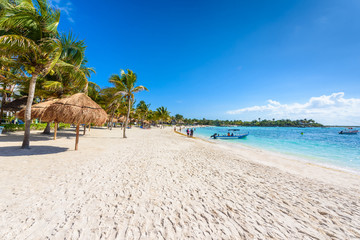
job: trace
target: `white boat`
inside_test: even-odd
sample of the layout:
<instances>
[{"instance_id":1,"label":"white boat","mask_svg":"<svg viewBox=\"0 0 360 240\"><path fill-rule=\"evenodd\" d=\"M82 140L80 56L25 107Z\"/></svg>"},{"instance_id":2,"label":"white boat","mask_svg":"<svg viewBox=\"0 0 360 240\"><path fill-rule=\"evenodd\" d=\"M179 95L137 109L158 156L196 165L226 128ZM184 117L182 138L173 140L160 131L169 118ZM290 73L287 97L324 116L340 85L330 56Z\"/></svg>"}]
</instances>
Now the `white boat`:
<instances>
[{"instance_id":1,"label":"white boat","mask_svg":"<svg viewBox=\"0 0 360 240\"><path fill-rule=\"evenodd\" d=\"M242 134L238 134L224 135L220 135L216 133L212 135L211 138L216 139L239 139L247 137L249 134L250 133Z\"/></svg>"},{"instance_id":2,"label":"white boat","mask_svg":"<svg viewBox=\"0 0 360 240\"><path fill-rule=\"evenodd\" d=\"M353 128L350 128L343 130L339 132L339 134L352 135L354 135L358 133L358 130L353 130Z\"/></svg>"}]
</instances>

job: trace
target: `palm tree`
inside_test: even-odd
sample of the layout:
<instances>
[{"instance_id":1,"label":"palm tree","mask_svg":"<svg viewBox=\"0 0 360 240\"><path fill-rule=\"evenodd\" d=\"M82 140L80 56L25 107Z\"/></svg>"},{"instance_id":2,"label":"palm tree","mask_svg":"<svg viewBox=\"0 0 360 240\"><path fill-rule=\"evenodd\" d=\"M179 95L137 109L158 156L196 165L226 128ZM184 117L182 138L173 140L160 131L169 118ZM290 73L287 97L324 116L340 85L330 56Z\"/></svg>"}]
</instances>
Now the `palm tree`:
<instances>
[{"instance_id":1,"label":"palm tree","mask_svg":"<svg viewBox=\"0 0 360 240\"><path fill-rule=\"evenodd\" d=\"M162 128L163 127L163 123L164 121L168 121L170 118L170 112L164 107L162 106L156 109L156 113L158 117L162 124Z\"/></svg>"},{"instance_id":2,"label":"palm tree","mask_svg":"<svg viewBox=\"0 0 360 240\"><path fill-rule=\"evenodd\" d=\"M181 122L181 120L182 122L184 118L183 115L177 114L174 116L174 118L177 124ZM205 121L205 119L202 120Z\"/></svg>"},{"instance_id":3,"label":"palm tree","mask_svg":"<svg viewBox=\"0 0 360 240\"><path fill-rule=\"evenodd\" d=\"M84 92L88 95L88 88L90 87L92 91L100 88L94 83L90 82L86 79L91 76L91 73L95 73L95 70L86 66L87 62L85 58L85 52L86 48L85 44L83 40L79 40L72 36L72 32L68 34L63 34L60 38L62 49L60 60L69 65L56 64L54 68L54 74L50 75L51 74L47 75L45 80L43 83L43 89L48 90L51 97L55 97L59 98L65 95L69 95L80 92Z\"/></svg>"},{"instance_id":4,"label":"palm tree","mask_svg":"<svg viewBox=\"0 0 360 240\"><path fill-rule=\"evenodd\" d=\"M57 34L57 28L60 18L60 11L52 9L46 0L36 0L32 1L26 0L20 0L16 1L1 1L0 27L3 31L3 35L0 38L0 51L3 56L13 60L13 61L22 65L27 73L32 76L30 77L28 97L25 114L25 133L22 148L29 148L29 144L31 117L31 106L34 98L36 82L39 77L45 77L53 68L60 58L62 50L60 41L56 38Z\"/></svg>"},{"instance_id":5,"label":"palm tree","mask_svg":"<svg viewBox=\"0 0 360 240\"><path fill-rule=\"evenodd\" d=\"M144 121L149 111L150 104L146 104L145 101L140 101L136 108L136 112L138 115L140 119L142 126L144 123Z\"/></svg>"},{"instance_id":6,"label":"palm tree","mask_svg":"<svg viewBox=\"0 0 360 240\"><path fill-rule=\"evenodd\" d=\"M136 93L144 90L148 91L149 90L145 87L141 85L140 86L136 86L137 78L136 74L132 71L128 69L126 74L124 70L121 70L121 74L120 75L116 74L112 75L109 80L109 82L113 83L115 92L112 101L118 101L119 98L123 98L125 99L127 103L128 109L125 121L125 125L123 129L123 138L127 138L125 133L127 126L130 113L132 104L135 100L134 93Z\"/></svg>"}]
</instances>

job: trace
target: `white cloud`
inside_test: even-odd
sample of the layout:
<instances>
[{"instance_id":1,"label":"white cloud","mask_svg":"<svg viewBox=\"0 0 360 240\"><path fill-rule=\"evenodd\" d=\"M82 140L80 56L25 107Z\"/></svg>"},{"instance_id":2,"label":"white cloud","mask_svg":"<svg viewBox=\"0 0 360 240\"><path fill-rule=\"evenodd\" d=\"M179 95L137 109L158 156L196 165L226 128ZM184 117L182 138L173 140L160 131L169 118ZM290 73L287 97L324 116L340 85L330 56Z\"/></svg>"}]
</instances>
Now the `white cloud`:
<instances>
[{"instance_id":1,"label":"white cloud","mask_svg":"<svg viewBox=\"0 0 360 240\"><path fill-rule=\"evenodd\" d=\"M285 118L294 119L311 118L321 123L325 124L348 125L360 125L360 98L344 98L344 92L340 92L329 95L325 95L318 97L311 97L308 102L304 103L281 104L280 102L272 100L267 100L268 104L260 106L254 106L230 111L226 112L229 114L246 116L250 113L256 113L263 118Z\"/></svg>"},{"instance_id":2,"label":"white cloud","mask_svg":"<svg viewBox=\"0 0 360 240\"><path fill-rule=\"evenodd\" d=\"M65 14L67 17L68 21L72 22L73 23L74 21L72 17L71 18L71 14L73 10L72 5L73 5L71 1L67 0L68 1L58 0L50 0L49 2L52 6L61 11L61 13L65 13Z\"/></svg>"}]
</instances>

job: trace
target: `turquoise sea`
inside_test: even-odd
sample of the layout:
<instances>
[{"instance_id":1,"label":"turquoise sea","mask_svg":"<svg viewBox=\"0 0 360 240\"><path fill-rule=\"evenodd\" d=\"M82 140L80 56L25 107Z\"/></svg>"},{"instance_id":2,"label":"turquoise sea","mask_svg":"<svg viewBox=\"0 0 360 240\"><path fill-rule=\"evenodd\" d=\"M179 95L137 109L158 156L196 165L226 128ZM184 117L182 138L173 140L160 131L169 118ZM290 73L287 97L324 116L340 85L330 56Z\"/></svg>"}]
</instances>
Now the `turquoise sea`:
<instances>
[{"instance_id":1,"label":"turquoise sea","mask_svg":"<svg viewBox=\"0 0 360 240\"><path fill-rule=\"evenodd\" d=\"M349 170L360 174L360 134L354 135L341 135L337 133L345 128L301 128L279 127L234 127L241 130L233 133L250 133L248 137L244 139L222 140L213 140L222 143L230 142L228 143L243 144L249 146L261 148L272 151L293 155L314 163ZM209 139L213 133L227 134L229 127L205 127L196 129L193 136Z\"/></svg>"}]
</instances>

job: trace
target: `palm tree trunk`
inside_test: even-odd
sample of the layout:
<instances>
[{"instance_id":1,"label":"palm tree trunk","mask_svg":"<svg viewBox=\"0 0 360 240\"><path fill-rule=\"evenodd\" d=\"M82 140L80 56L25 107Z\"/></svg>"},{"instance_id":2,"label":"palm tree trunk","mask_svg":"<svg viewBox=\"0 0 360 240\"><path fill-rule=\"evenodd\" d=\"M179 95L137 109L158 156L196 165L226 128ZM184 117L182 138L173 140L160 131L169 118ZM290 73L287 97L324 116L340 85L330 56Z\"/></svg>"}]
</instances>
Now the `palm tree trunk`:
<instances>
[{"instance_id":1,"label":"palm tree trunk","mask_svg":"<svg viewBox=\"0 0 360 240\"><path fill-rule=\"evenodd\" d=\"M50 122L48 122L45 129L44 128L43 134L50 134Z\"/></svg>"},{"instance_id":2,"label":"palm tree trunk","mask_svg":"<svg viewBox=\"0 0 360 240\"><path fill-rule=\"evenodd\" d=\"M86 94L88 97L88 86L89 84L87 80L86 85L84 89L85 96Z\"/></svg>"},{"instance_id":3,"label":"palm tree trunk","mask_svg":"<svg viewBox=\"0 0 360 240\"><path fill-rule=\"evenodd\" d=\"M127 116L125 121L125 125L123 129L123 138L126 138L125 132L127 127L129 117L131 108L131 100L129 96L128 101L128 111Z\"/></svg>"},{"instance_id":4,"label":"palm tree trunk","mask_svg":"<svg viewBox=\"0 0 360 240\"><path fill-rule=\"evenodd\" d=\"M7 96L5 92L2 96L2 100L0 114L0 120L4 119L3 118L3 116L4 112L3 107L6 102L6 98Z\"/></svg>"},{"instance_id":5,"label":"palm tree trunk","mask_svg":"<svg viewBox=\"0 0 360 240\"><path fill-rule=\"evenodd\" d=\"M113 125L113 119L114 113L113 111L111 116L110 123L110 129L112 129Z\"/></svg>"},{"instance_id":6,"label":"palm tree trunk","mask_svg":"<svg viewBox=\"0 0 360 240\"><path fill-rule=\"evenodd\" d=\"M56 121L54 124L54 140L56 140L57 136L58 123Z\"/></svg>"},{"instance_id":7,"label":"palm tree trunk","mask_svg":"<svg viewBox=\"0 0 360 240\"><path fill-rule=\"evenodd\" d=\"M75 146L75 150L78 150L79 136L79 132L80 124L77 124L76 129L76 137Z\"/></svg>"},{"instance_id":8,"label":"palm tree trunk","mask_svg":"<svg viewBox=\"0 0 360 240\"><path fill-rule=\"evenodd\" d=\"M30 81L29 85L29 89L26 107L25 112L25 130L24 137L21 149L29 149L30 147L30 136L31 116L31 109L35 91L36 82L38 74L33 74Z\"/></svg>"}]
</instances>

